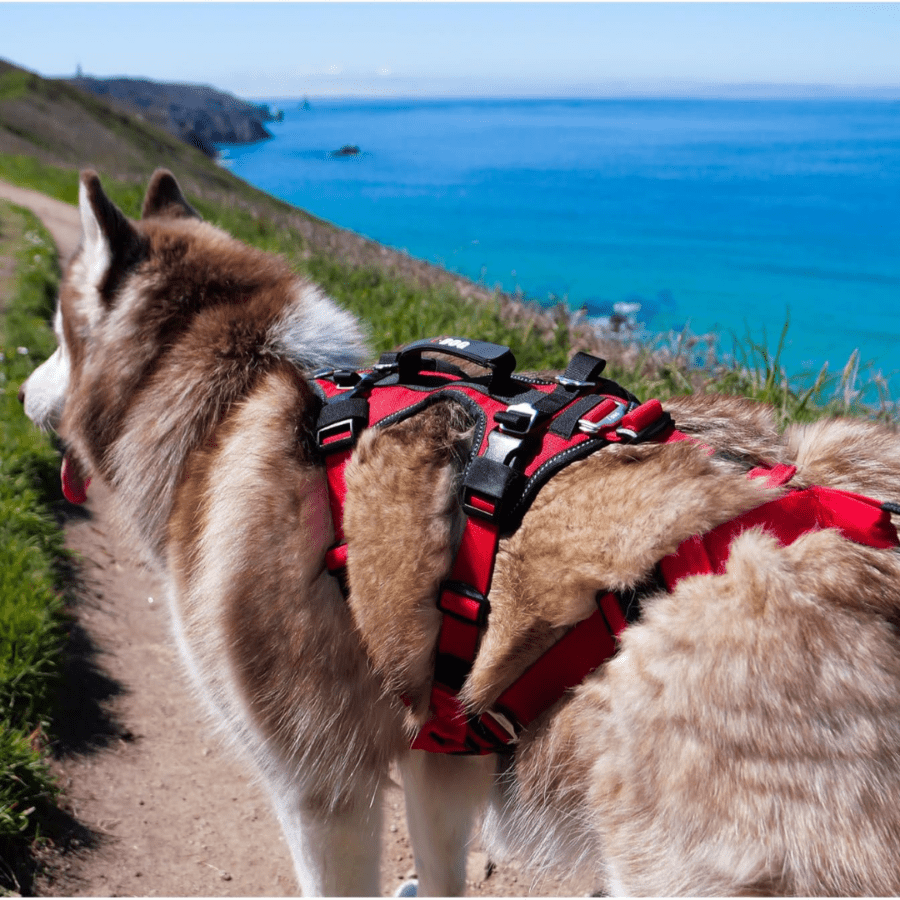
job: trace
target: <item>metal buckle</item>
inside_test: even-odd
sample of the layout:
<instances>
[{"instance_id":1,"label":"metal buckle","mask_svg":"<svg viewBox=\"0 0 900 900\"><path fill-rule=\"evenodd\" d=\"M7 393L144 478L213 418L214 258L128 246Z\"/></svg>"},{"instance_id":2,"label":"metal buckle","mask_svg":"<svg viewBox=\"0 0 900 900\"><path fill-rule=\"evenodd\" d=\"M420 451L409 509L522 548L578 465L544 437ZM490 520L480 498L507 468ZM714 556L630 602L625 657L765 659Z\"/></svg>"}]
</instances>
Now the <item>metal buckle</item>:
<instances>
[{"instance_id":1,"label":"metal buckle","mask_svg":"<svg viewBox=\"0 0 900 900\"><path fill-rule=\"evenodd\" d=\"M558 384L566 388L585 389L591 388L596 386L596 382L579 381L575 379L569 378L563 375L557 375L555 379Z\"/></svg>"},{"instance_id":2,"label":"metal buckle","mask_svg":"<svg viewBox=\"0 0 900 900\"><path fill-rule=\"evenodd\" d=\"M539 415L539 411L529 403L523 402L508 406L505 412L510 413L516 413L528 416L528 423L524 428L503 423L502 421L498 422L498 427L503 433L521 436L527 435L534 425Z\"/></svg>"},{"instance_id":3,"label":"metal buckle","mask_svg":"<svg viewBox=\"0 0 900 900\"><path fill-rule=\"evenodd\" d=\"M579 428L583 433L594 434L607 429L621 421L627 413L637 407L634 403L609 396L610 400L617 404L617 408L610 413L598 422L594 422L586 419L579 419L578 424Z\"/></svg>"},{"instance_id":4,"label":"metal buckle","mask_svg":"<svg viewBox=\"0 0 900 900\"><path fill-rule=\"evenodd\" d=\"M622 443L633 443L646 441L655 436L671 425L673 421L671 415L664 410L661 415L649 423L643 428L637 431L629 428L617 428L616 433L620 438Z\"/></svg>"}]
</instances>

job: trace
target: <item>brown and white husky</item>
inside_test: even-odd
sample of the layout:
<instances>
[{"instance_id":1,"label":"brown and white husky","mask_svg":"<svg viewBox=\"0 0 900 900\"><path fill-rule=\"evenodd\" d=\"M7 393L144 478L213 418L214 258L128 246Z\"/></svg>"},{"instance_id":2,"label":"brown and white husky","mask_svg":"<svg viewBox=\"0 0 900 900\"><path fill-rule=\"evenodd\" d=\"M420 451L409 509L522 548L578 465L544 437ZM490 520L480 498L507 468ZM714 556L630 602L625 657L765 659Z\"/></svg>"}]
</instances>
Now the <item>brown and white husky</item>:
<instances>
[{"instance_id":1,"label":"brown and white husky","mask_svg":"<svg viewBox=\"0 0 900 900\"><path fill-rule=\"evenodd\" d=\"M649 590L616 655L526 729L509 755L471 759L408 751L409 737L426 716L437 624L434 598L459 534L458 469L470 432L457 412L437 403L422 420L364 432L347 474L346 533L349 543L349 602L323 565L333 534L323 470L312 441L317 403L306 377L320 366L352 367L366 356L360 325L278 259L243 245L197 217L170 174L160 170L150 182L140 222L127 221L89 171L81 176L82 245L65 272L55 323L60 347L22 388L26 412L39 426L56 428L66 443L63 482L68 497L82 500L90 477L107 482L121 519L130 523L168 578L175 637L194 682L234 744L251 756L270 789L305 894L377 893L380 796L392 760L401 765L421 893L460 894L471 823L487 801L485 836L499 853L506 846L541 871L592 879L599 889L640 894L897 894L900 890L900 566L897 551L860 546L827 529L808 533L785 547L757 528L734 540L726 572L683 579L671 593ZM666 404L682 430L725 452L711 455L696 443L611 447L561 471L538 495L519 529L501 542L481 649L461 696L471 711L483 711L541 651L593 610L597 592L646 585L658 561L685 541L785 490L745 476L760 459L796 465L792 486L824 484L889 500L900 497L900 442L890 431L863 422L831 422L777 431L769 410L742 400L700 397Z\"/></svg>"}]
</instances>

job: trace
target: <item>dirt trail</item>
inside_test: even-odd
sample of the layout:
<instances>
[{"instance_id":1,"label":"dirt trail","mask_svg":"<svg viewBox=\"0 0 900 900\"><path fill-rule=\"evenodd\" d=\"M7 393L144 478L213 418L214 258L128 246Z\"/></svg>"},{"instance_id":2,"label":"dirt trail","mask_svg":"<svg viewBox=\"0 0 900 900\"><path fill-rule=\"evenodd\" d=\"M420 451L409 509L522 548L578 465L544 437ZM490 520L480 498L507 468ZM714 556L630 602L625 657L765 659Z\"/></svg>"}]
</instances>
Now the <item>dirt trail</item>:
<instances>
[{"instance_id":1,"label":"dirt trail","mask_svg":"<svg viewBox=\"0 0 900 900\"><path fill-rule=\"evenodd\" d=\"M44 854L44 871L33 886L38 894L81 896L286 896L297 892L288 852L263 790L210 732L190 695L172 640L160 584L106 520L104 488L94 483L87 506L77 509L65 503L67 546L78 556L73 575L76 585L71 648L66 666L64 707L58 723L59 751L53 766L64 789L63 810L68 815L67 836ZM44 221L65 261L78 246L81 225L76 207L0 181L0 197L31 209ZM386 798L381 891L389 894L414 872L400 790L392 790ZM469 894L508 896L534 892L517 867L500 867L485 881L486 855L476 846L469 863Z\"/></svg>"}]
</instances>

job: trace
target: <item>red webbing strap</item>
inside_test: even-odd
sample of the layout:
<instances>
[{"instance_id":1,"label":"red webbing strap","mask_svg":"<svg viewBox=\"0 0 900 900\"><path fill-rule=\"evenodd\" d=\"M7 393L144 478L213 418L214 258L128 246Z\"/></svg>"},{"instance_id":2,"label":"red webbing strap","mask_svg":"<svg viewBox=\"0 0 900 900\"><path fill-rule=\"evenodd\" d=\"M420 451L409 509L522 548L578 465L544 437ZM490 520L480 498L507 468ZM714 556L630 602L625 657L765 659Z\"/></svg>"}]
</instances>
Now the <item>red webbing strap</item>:
<instances>
[{"instance_id":1,"label":"red webbing strap","mask_svg":"<svg viewBox=\"0 0 900 900\"><path fill-rule=\"evenodd\" d=\"M352 447L348 449L329 454L325 459L327 485L334 535L334 542L326 553L325 562L329 572L343 582L343 575L347 562L347 548L343 531L343 511L347 490L345 480L345 467L352 453Z\"/></svg>"},{"instance_id":2,"label":"red webbing strap","mask_svg":"<svg viewBox=\"0 0 900 900\"><path fill-rule=\"evenodd\" d=\"M601 608L577 624L522 674L513 684L502 693L494 705L498 712L507 717L518 730L525 728L539 715L562 698L566 691L582 682L587 676L616 652L616 637L624 627L625 621L614 595L608 593L601 603ZM616 625L607 620L607 613L615 620Z\"/></svg>"},{"instance_id":3,"label":"red webbing strap","mask_svg":"<svg viewBox=\"0 0 900 900\"><path fill-rule=\"evenodd\" d=\"M476 721L468 720L456 695L476 656L486 609L486 599L491 583L498 539L498 524L470 515L448 580L443 586L437 604L444 613L438 639L436 669L431 698L432 715L411 744L413 748L437 752L493 752L515 737L487 712ZM616 652L616 637L627 625L615 595L609 594L600 599L598 611L572 629L504 692L494 708L517 730L525 726ZM602 437L612 441L639 439L665 415L659 402L654 400L641 405L603 429ZM547 432L544 426L542 439L524 473L528 475L566 448L595 437L589 432L567 440ZM611 397L594 409L588 422L598 422L623 404L620 399ZM652 439L663 441L672 439L674 428L665 422ZM468 502L488 513L493 513L488 500L473 494ZM467 596L467 587L479 597Z\"/></svg>"},{"instance_id":4,"label":"red webbing strap","mask_svg":"<svg viewBox=\"0 0 900 900\"><path fill-rule=\"evenodd\" d=\"M498 538L498 526L493 522L470 515L466 521L460 545L448 579L442 586L438 598L438 607L443 613L437 644L437 657L431 697L432 714L411 744L412 748L435 752L480 753L491 752L510 737L486 717L480 724L494 735L494 739L482 737L471 727L456 695L475 658L487 612L487 596L492 578Z\"/></svg>"},{"instance_id":5,"label":"red webbing strap","mask_svg":"<svg viewBox=\"0 0 900 900\"><path fill-rule=\"evenodd\" d=\"M732 541L743 531L759 526L776 537L781 544L788 545L806 532L827 528L836 528L848 539L861 544L883 549L898 546L898 536L889 514L878 501L860 495L819 486L791 491L707 532L684 541L675 552L660 562L661 573L670 591L682 577L699 574L722 574L725 570Z\"/></svg>"},{"instance_id":6,"label":"red webbing strap","mask_svg":"<svg viewBox=\"0 0 900 900\"><path fill-rule=\"evenodd\" d=\"M326 551L325 562L327 570L338 579L345 593L345 581L347 558L347 547L344 539L343 526L343 508L347 490L345 480L345 467L354 449L350 447L325 454L325 464L329 503L333 526L334 540L330 548ZM343 392L331 381L326 378L318 378L316 382L327 398L332 399ZM336 443L346 437L339 432L325 438L322 444L324 450L331 443Z\"/></svg>"},{"instance_id":7,"label":"red webbing strap","mask_svg":"<svg viewBox=\"0 0 900 900\"><path fill-rule=\"evenodd\" d=\"M795 475L797 470L796 466L778 463L770 467L758 467L751 470L747 473L747 477L753 478L762 477L766 478L769 487L778 487L786 485Z\"/></svg>"}]
</instances>

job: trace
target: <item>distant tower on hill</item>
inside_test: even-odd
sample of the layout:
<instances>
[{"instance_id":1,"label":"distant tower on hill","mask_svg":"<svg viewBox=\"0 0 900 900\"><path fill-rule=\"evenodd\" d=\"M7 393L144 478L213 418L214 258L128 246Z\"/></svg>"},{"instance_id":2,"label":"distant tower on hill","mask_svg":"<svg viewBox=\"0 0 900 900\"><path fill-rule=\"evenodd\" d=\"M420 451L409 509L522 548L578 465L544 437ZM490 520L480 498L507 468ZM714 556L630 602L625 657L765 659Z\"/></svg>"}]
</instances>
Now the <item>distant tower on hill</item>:
<instances>
[{"instance_id":1,"label":"distant tower on hill","mask_svg":"<svg viewBox=\"0 0 900 900\"><path fill-rule=\"evenodd\" d=\"M75 77L80 80L83 76L82 67L80 63L78 63L76 69L76 75Z\"/></svg>"}]
</instances>

